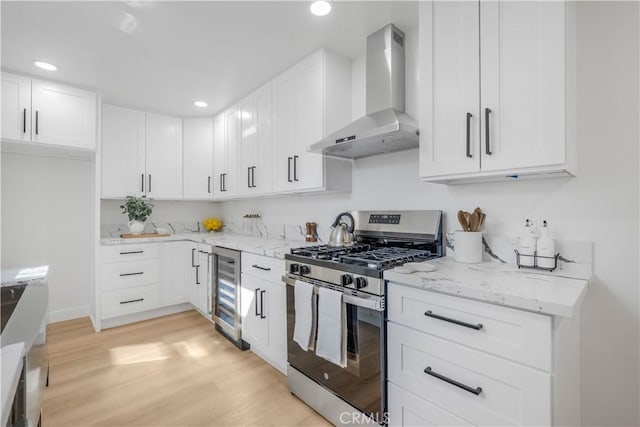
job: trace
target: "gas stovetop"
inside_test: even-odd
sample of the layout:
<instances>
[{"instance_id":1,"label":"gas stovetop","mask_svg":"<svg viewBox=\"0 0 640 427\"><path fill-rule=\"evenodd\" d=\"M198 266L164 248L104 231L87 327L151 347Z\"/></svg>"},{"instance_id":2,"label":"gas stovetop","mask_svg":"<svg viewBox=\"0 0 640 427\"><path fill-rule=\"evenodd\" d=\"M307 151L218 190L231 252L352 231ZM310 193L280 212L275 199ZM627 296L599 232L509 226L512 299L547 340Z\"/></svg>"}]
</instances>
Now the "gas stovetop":
<instances>
[{"instance_id":1,"label":"gas stovetop","mask_svg":"<svg viewBox=\"0 0 640 427\"><path fill-rule=\"evenodd\" d=\"M433 257L430 251L426 250L397 247L376 247L372 245L363 243L357 243L349 247L335 247L324 245L296 248L291 250L291 255L296 255L298 259L308 258L311 263L315 260L329 261L338 264L345 264L359 266L379 270L389 269L407 262L422 261L429 259Z\"/></svg>"}]
</instances>

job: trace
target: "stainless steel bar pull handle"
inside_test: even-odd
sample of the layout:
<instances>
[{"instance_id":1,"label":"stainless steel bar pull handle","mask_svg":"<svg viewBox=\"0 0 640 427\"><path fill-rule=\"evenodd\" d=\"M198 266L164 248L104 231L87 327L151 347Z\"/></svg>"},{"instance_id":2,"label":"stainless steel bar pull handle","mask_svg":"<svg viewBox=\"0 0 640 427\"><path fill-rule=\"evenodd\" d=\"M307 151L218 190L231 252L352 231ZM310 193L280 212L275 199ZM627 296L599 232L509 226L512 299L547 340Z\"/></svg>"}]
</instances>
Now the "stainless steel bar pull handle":
<instances>
[{"instance_id":1,"label":"stainless steel bar pull handle","mask_svg":"<svg viewBox=\"0 0 640 427\"><path fill-rule=\"evenodd\" d=\"M462 383L447 377L441 374L435 372L429 366L424 369L424 373L434 377L464 390L477 396L482 393L483 389L480 387L473 388Z\"/></svg>"},{"instance_id":2,"label":"stainless steel bar pull handle","mask_svg":"<svg viewBox=\"0 0 640 427\"><path fill-rule=\"evenodd\" d=\"M476 330L481 330L484 326L481 324L473 324L454 319L439 315L435 314L429 310L424 313L425 316L433 318L451 323L461 326Z\"/></svg>"},{"instance_id":3,"label":"stainless steel bar pull handle","mask_svg":"<svg viewBox=\"0 0 640 427\"><path fill-rule=\"evenodd\" d=\"M23 110L23 133L26 133L26 120L27 110L25 107Z\"/></svg>"},{"instance_id":4,"label":"stainless steel bar pull handle","mask_svg":"<svg viewBox=\"0 0 640 427\"><path fill-rule=\"evenodd\" d=\"M120 252L120 255L139 254L145 253L144 252L143 250L139 250L137 251L132 251Z\"/></svg>"},{"instance_id":5,"label":"stainless steel bar pull handle","mask_svg":"<svg viewBox=\"0 0 640 427\"><path fill-rule=\"evenodd\" d=\"M197 265L195 266L196 270L196 284L198 285L200 284L199 277L199 271L200 265Z\"/></svg>"},{"instance_id":6,"label":"stainless steel bar pull handle","mask_svg":"<svg viewBox=\"0 0 640 427\"><path fill-rule=\"evenodd\" d=\"M247 170L247 186L248 188L252 188L251 181L251 167L248 167Z\"/></svg>"},{"instance_id":7,"label":"stainless steel bar pull handle","mask_svg":"<svg viewBox=\"0 0 640 427\"><path fill-rule=\"evenodd\" d=\"M471 118L474 116L470 113L468 111L466 114L466 157L471 158L472 158L471 149L471 143L470 138L471 140L470 124Z\"/></svg>"},{"instance_id":8,"label":"stainless steel bar pull handle","mask_svg":"<svg viewBox=\"0 0 640 427\"><path fill-rule=\"evenodd\" d=\"M191 256L192 262L192 267L196 268L195 261L195 257L194 259L196 249L194 248L191 249L192 253L192 258Z\"/></svg>"},{"instance_id":9,"label":"stainless steel bar pull handle","mask_svg":"<svg viewBox=\"0 0 640 427\"><path fill-rule=\"evenodd\" d=\"M142 272L136 272L132 273L121 273L120 276L123 277L130 276L141 275L145 274Z\"/></svg>"},{"instance_id":10,"label":"stainless steel bar pull handle","mask_svg":"<svg viewBox=\"0 0 640 427\"><path fill-rule=\"evenodd\" d=\"M39 113L36 109L35 116L35 134L38 135L39 131Z\"/></svg>"},{"instance_id":11,"label":"stainless steel bar pull handle","mask_svg":"<svg viewBox=\"0 0 640 427\"><path fill-rule=\"evenodd\" d=\"M490 114L492 110L488 108L485 108L485 154L488 155L492 155L491 147L490 142Z\"/></svg>"},{"instance_id":12,"label":"stainless steel bar pull handle","mask_svg":"<svg viewBox=\"0 0 640 427\"><path fill-rule=\"evenodd\" d=\"M295 155L293 157L293 171L294 181L299 181L297 171L298 171L297 162L299 158L299 156Z\"/></svg>"},{"instance_id":13,"label":"stainless steel bar pull handle","mask_svg":"<svg viewBox=\"0 0 640 427\"><path fill-rule=\"evenodd\" d=\"M141 193L144 193L144 184L145 182L144 177L144 173L142 173L141 176Z\"/></svg>"},{"instance_id":14,"label":"stainless steel bar pull handle","mask_svg":"<svg viewBox=\"0 0 640 427\"><path fill-rule=\"evenodd\" d=\"M208 193L211 194L211 176L208 176L207 185Z\"/></svg>"},{"instance_id":15,"label":"stainless steel bar pull handle","mask_svg":"<svg viewBox=\"0 0 640 427\"><path fill-rule=\"evenodd\" d=\"M253 264L252 267L258 269L265 271L271 271L271 268L265 267L259 266L261 265Z\"/></svg>"},{"instance_id":16,"label":"stainless steel bar pull handle","mask_svg":"<svg viewBox=\"0 0 640 427\"><path fill-rule=\"evenodd\" d=\"M148 176L148 192L151 193L152 191L152 176L150 173Z\"/></svg>"},{"instance_id":17,"label":"stainless steel bar pull handle","mask_svg":"<svg viewBox=\"0 0 640 427\"><path fill-rule=\"evenodd\" d=\"M251 182L252 188L254 188L256 187L255 180L255 174L256 166L252 166L254 167L251 167Z\"/></svg>"},{"instance_id":18,"label":"stainless steel bar pull handle","mask_svg":"<svg viewBox=\"0 0 640 427\"><path fill-rule=\"evenodd\" d=\"M291 162L293 159L292 157L288 157L288 170L287 168L288 174L288 182L293 182L291 178Z\"/></svg>"}]
</instances>

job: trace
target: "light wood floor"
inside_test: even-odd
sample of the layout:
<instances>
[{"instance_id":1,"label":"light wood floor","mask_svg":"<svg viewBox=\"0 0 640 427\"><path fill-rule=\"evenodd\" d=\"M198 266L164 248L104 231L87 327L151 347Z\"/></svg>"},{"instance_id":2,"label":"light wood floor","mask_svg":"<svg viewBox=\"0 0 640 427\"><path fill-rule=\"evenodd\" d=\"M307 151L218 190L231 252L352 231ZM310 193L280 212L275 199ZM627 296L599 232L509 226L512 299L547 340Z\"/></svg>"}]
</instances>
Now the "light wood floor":
<instances>
[{"instance_id":1,"label":"light wood floor","mask_svg":"<svg viewBox=\"0 0 640 427\"><path fill-rule=\"evenodd\" d=\"M211 324L194 311L187 312L95 333L88 318L52 324L48 328L47 347L50 363L50 382L44 396L43 427L126 426L192 426L289 425L324 426L331 425L288 391L286 377L249 351L242 352L216 332Z\"/></svg>"}]
</instances>

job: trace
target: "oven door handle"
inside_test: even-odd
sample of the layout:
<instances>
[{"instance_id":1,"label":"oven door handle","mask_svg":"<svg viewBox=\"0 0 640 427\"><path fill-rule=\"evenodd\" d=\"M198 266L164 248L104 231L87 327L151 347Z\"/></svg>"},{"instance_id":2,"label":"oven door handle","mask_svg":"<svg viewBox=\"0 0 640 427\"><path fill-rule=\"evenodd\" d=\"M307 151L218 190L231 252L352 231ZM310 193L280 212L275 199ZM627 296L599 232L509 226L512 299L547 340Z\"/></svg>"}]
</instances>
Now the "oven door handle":
<instances>
[{"instance_id":1,"label":"oven door handle","mask_svg":"<svg viewBox=\"0 0 640 427\"><path fill-rule=\"evenodd\" d=\"M345 303L360 307L367 308L376 311L384 311L384 297L361 297L343 293L343 300ZM285 275L283 275L282 280L288 286L294 287L295 285L296 279ZM314 294L318 295L319 286L314 284ZM327 288L333 289L329 287Z\"/></svg>"}]
</instances>

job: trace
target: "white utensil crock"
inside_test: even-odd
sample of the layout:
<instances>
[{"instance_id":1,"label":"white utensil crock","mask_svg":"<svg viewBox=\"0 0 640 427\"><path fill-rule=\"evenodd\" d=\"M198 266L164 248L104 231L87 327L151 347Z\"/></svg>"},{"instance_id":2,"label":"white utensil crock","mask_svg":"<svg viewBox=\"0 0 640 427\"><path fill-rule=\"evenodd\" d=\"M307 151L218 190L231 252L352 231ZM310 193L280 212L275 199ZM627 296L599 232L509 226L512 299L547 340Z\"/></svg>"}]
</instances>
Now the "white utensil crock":
<instances>
[{"instance_id":1,"label":"white utensil crock","mask_svg":"<svg viewBox=\"0 0 640 427\"><path fill-rule=\"evenodd\" d=\"M455 261L465 263L478 263L482 262L483 255L482 232L476 232L456 231L454 239L454 257Z\"/></svg>"}]
</instances>

